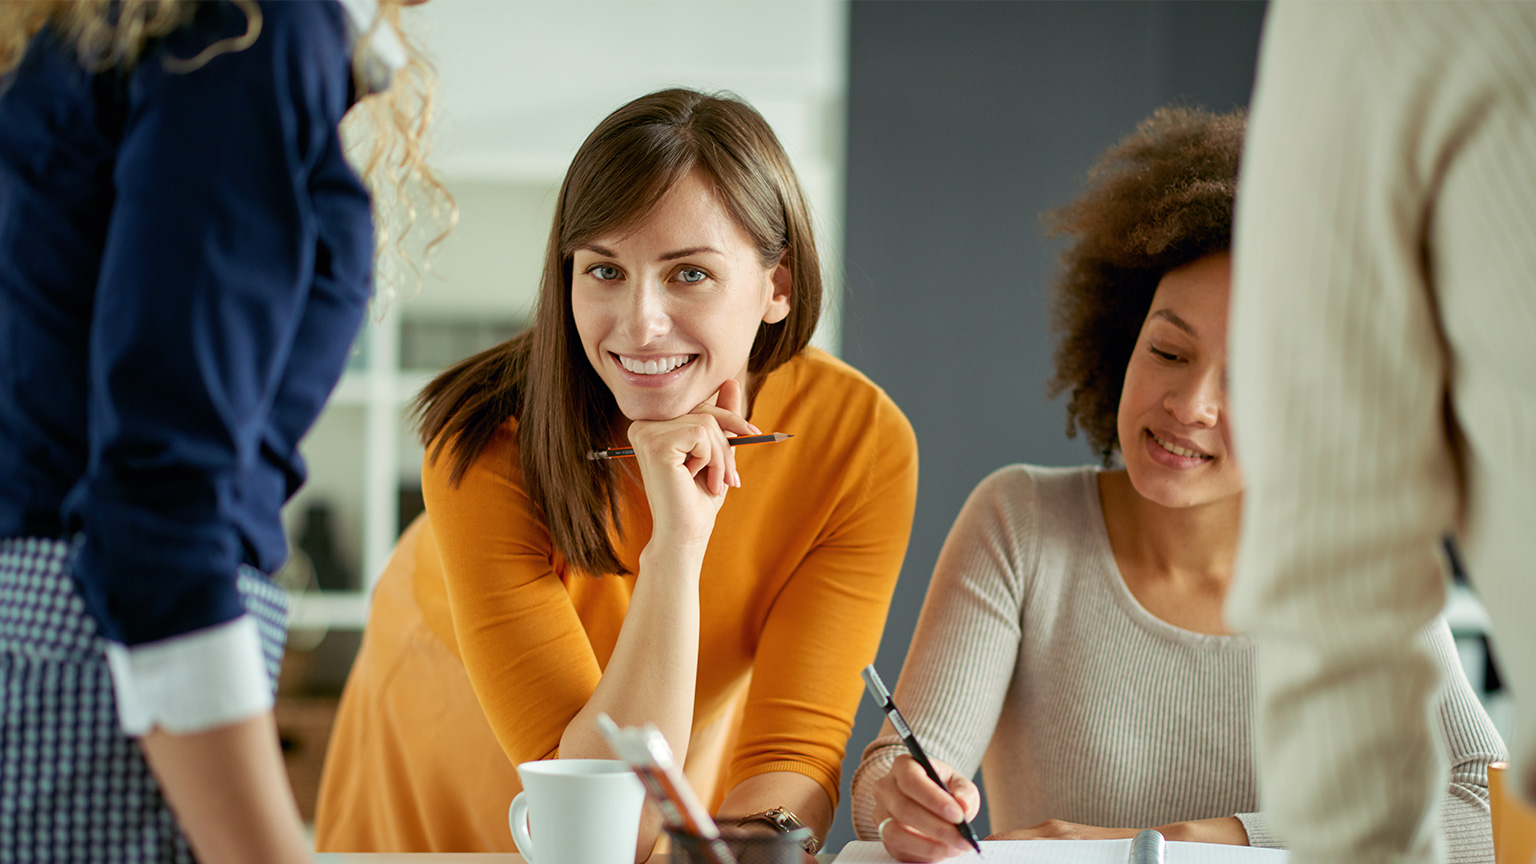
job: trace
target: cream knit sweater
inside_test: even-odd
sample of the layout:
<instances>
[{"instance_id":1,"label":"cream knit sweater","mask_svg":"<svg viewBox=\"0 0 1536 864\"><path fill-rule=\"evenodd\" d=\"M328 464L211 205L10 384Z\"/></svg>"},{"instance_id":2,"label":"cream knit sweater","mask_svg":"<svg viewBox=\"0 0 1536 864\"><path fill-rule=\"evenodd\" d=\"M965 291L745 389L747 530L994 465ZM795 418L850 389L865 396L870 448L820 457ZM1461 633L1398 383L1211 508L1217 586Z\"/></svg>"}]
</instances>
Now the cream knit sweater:
<instances>
[{"instance_id":1,"label":"cream knit sweater","mask_svg":"<svg viewBox=\"0 0 1536 864\"><path fill-rule=\"evenodd\" d=\"M1104 524L1094 470L1011 466L994 473L973 492L944 545L894 697L927 751L969 777L981 766L993 831L1029 827L1050 818L1103 826L1140 827L1185 820L1237 815L1254 845L1284 846L1259 810L1253 757L1254 647L1246 637L1208 635L1180 629L1148 613L1119 577ZM1438 714L1454 772L1441 807L1455 861L1492 861L1485 764L1504 756L1504 747L1462 673L1447 625L1439 619L1422 637L1446 675ZM860 839L877 839L872 788L903 748L888 726L870 746L853 780L853 821Z\"/></svg>"}]
</instances>

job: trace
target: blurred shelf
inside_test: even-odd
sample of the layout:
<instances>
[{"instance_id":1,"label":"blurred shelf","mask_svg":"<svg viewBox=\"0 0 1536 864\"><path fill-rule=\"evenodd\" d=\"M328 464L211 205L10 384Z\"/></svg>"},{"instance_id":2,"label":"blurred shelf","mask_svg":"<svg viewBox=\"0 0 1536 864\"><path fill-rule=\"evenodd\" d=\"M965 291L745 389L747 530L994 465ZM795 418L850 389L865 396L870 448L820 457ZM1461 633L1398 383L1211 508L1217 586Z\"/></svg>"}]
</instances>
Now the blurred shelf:
<instances>
[{"instance_id":1,"label":"blurred shelf","mask_svg":"<svg viewBox=\"0 0 1536 864\"><path fill-rule=\"evenodd\" d=\"M361 630L367 621L369 594L362 592L318 592L310 591L291 596L288 625L289 631L345 630Z\"/></svg>"},{"instance_id":2,"label":"blurred shelf","mask_svg":"<svg viewBox=\"0 0 1536 864\"><path fill-rule=\"evenodd\" d=\"M559 186L575 153L518 153L502 151L482 150L478 152L459 153L446 156L438 160L437 170L440 176L451 182L464 183L508 183L541 186Z\"/></svg>"},{"instance_id":3,"label":"blurred shelf","mask_svg":"<svg viewBox=\"0 0 1536 864\"><path fill-rule=\"evenodd\" d=\"M349 370L344 373L331 397L330 403L343 406L364 407L374 403L373 394L375 385L374 373L365 370ZM388 375L384 387L396 404L404 405L414 398L439 372L435 370L403 370Z\"/></svg>"},{"instance_id":4,"label":"blurred shelf","mask_svg":"<svg viewBox=\"0 0 1536 864\"><path fill-rule=\"evenodd\" d=\"M368 403L370 382L368 372L360 370L349 370L343 373L331 397L329 404L362 406Z\"/></svg>"}]
</instances>

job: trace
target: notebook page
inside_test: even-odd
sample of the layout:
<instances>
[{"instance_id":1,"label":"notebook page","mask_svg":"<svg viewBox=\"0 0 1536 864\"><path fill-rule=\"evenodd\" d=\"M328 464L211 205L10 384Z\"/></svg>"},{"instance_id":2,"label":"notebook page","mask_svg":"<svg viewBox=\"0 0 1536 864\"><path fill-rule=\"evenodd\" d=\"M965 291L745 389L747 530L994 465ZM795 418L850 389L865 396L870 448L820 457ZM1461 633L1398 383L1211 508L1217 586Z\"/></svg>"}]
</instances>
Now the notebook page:
<instances>
[{"instance_id":1,"label":"notebook page","mask_svg":"<svg viewBox=\"0 0 1536 864\"><path fill-rule=\"evenodd\" d=\"M944 864L1126 864L1131 843L1129 839L1116 840L1072 840L982 841L983 854L969 852L947 860ZM1169 842L1166 846L1166 864L1287 864L1290 854L1283 850L1201 843ZM875 841L852 841L836 857L834 864L899 864L884 849L883 844Z\"/></svg>"},{"instance_id":2,"label":"notebook page","mask_svg":"<svg viewBox=\"0 0 1536 864\"><path fill-rule=\"evenodd\" d=\"M1131 839L1115 840L1046 840L1024 841L982 841L982 855L971 851L947 860L943 864L1049 864L1127 864ZM899 864L878 841L855 841L849 843L837 857L834 864Z\"/></svg>"},{"instance_id":3,"label":"notebook page","mask_svg":"<svg viewBox=\"0 0 1536 864\"><path fill-rule=\"evenodd\" d=\"M1289 860L1288 850L1206 843L1170 842L1166 845L1166 857L1168 864L1286 864Z\"/></svg>"}]
</instances>

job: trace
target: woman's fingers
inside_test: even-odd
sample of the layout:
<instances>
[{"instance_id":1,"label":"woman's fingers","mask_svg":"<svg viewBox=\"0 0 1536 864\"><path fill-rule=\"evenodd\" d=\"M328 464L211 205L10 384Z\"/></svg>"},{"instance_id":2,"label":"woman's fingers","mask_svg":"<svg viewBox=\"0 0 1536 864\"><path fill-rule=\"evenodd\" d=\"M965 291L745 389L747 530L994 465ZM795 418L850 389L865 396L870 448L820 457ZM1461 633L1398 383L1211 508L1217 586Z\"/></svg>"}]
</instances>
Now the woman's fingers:
<instances>
[{"instance_id":1,"label":"woman's fingers","mask_svg":"<svg viewBox=\"0 0 1536 864\"><path fill-rule=\"evenodd\" d=\"M740 383L733 378L724 382L716 395L715 409L723 414L713 414L724 432L732 432L726 424L739 420L746 426L750 427L741 416L743 409L743 395ZM724 456L725 478L728 485L740 487L740 480L736 469L734 449L726 445Z\"/></svg>"},{"instance_id":2,"label":"woman's fingers","mask_svg":"<svg viewBox=\"0 0 1536 864\"><path fill-rule=\"evenodd\" d=\"M725 381L718 390L713 401L713 405L731 414L739 416L743 413L743 395L740 383L733 378Z\"/></svg>"},{"instance_id":3,"label":"woman's fingers","mask_svg":"<svg viewBox=\"0 0 1536 864\"><path fill-rule=\"evenodd\" d=\"M712 397L694 408L692 413L712 417L726 437L761 434L759 430L741 416L744 406L744 397L740 383L734 379L727 379ZM724 480L729 485L739 487L741 483L736 464L734 449L727 446L724 455Z\"/></svg>"},{"instance_id":4,"label":"woman's fingers","mask_svg":"<svg viewBox=\"0 0 1536 864\"><path fill-rule=\"evenodd\" d=\"M956 821L945 818L923 804L903 794L897 794L887 801L887 809L899 824L913 832L948 848L951 854L967 846L955 825Z\"/></svg>"},{"instance_id":5,"label":"woman's fingers","mask_svg":"<svg viewBox=\"0 0 1536 864\"><path fill-rule=\"evenodd\" d=\"M742 416L745 406L740 384L734 379L727 379L711 398L697 405L690 413L699 414L706 414L715 418L726 432L735 435L752 435L762 433Z\"/></svg>"},{"instance_id":6,"label":"woman's fingers","mask_svg":"<svg viewBox=\"0 0 1536 864\"><path fill-rule=\"evenodd\" d=\"M628 435L644 475L655 469L679 467L708 493L716 496L724 494L728 447L726 437L714 416L703 414L691 414L669 421L637 421L631 424Z\"/></svg>"},{"instance_id":7,"label":"woman's fingers","mask_svg":"<svg viewBox=\"0 0 1536 864\"><path fill-rule=\"evenodd\" d=\"M880 838L887 851L898 860L906 862L934 862L955 856L959 851L949 845L914 830L896 818L890 818L881 823Z\"/></svg>"},{"instance_id":8,"label":"woman's fingers","mask_svg":"<svg viewBox=\"0 0 1536 864\"><path fill-rule=\"evenodd\" d=\"M693 414L679 419L687 422L682 426L692 437L683 466L703 487L709 494L717 496L724 495L728 484L733 479L734 468L726 436L715 417L705 414Z\"/></svg>"},{"instance_id":9,"label":"woman's fingers","mask_svg":"<svg viewBox=\"0 0 1536 864\"><path fill-rule=\"evenodd\" d=\"M965 846L965 841L955 827L955 823L943 818L909 798L898 796L886 808L895 819L891 827L900 826L949 850L948 855L953 855L960 847Z\"/></svg>"},{"instance_id":10,"label":"woman's fingers","mask_svg":"<svg viewBox=\"0 0 1536 864\"><path fill-rule=\"evenodd\" d=\"M949 792L961 806L966 820L974 819L978 814L981 801L979 789L971 780L957 774L952 774L948 781Z\"/></svg>"},{"instance_id":11,"label":"woman's fingers","mask_svg":"<svg viewBox=\"0 0 1536 864\"><path fill-rule=\"evenodd\" d=\"M707 468L705 487L710 494L723 497L727 488L727 480L734 480L734 474L727 474L731 460L731 454L724 435L717 426L713 426L707 433L710 449L710 456Z\"/></svg>"},{"instance_id":12,"label":"woman's fingers","mask_svg":"<svg viewBox=\"0 0 1536 864\"><path fill-rule=\"evenodd\" d=\"M935 784L924 769L910 756L903 755L893 764L890 774L904 795L945 822L952 824L965 818L964 807L955 798L947 788Z\"/></svg>"},{"instance_id":13,"label":"woman's fingers","mask_svg":"<svg viewBox=\"0 0 1536 864\"><path fill-rule=\"evenodd\" d=\"M894 763L890 772L878 781L876 787L877 811L892 818L881 838L894 837L886 842L888 850L903 860L928 861L950 857L970 848L954 824L965 817L964 805L956 800L946 788L934 783L911 756L901 755ZM946 766L939 762L935 766L941 777L954 773Z\"/></svg>"}]
</instances>

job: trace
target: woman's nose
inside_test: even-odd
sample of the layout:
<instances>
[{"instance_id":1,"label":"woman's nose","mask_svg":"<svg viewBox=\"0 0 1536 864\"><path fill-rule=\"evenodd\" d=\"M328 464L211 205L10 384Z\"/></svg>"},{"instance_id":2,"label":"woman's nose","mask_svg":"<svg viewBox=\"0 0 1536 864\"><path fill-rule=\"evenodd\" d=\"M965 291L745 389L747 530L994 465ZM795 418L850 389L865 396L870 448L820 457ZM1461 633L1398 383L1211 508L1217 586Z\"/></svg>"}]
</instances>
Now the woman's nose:
<instances>
[{"instance_id":1,"label":"woman's nose","mask_svg":"<svg viewBox=\"0 0 1536 864\"><path fill-rule=\"evenodd\" d=\"M638 346L647 345L670 330L670 318L664 291L656 285L641 283L633 289L625 316L624 329L629 337Z\"/></svg>"},{"instance_id":2,"label":"woman's nose","mask_svg":"<svg viewBox=\"0 0 1536 864\"><path fill-rule=\"evenodd\" d=\"M1180 423L1188 426L1207 427L1215 426L1219 419L1225 402L1225 387L1221 371L1216 368L1202 371L1184 386L1171 391L1165 399L1165 407Z\"/></svg>"}]
</instances>

